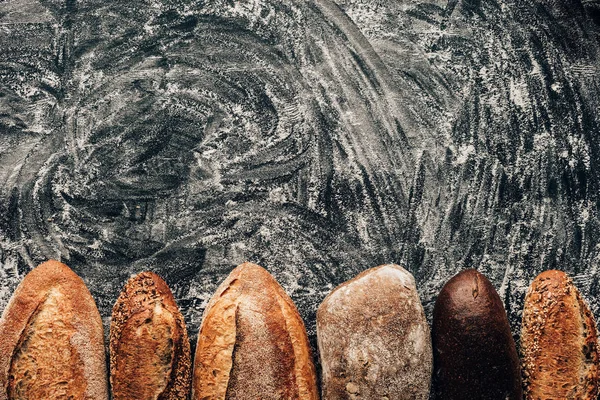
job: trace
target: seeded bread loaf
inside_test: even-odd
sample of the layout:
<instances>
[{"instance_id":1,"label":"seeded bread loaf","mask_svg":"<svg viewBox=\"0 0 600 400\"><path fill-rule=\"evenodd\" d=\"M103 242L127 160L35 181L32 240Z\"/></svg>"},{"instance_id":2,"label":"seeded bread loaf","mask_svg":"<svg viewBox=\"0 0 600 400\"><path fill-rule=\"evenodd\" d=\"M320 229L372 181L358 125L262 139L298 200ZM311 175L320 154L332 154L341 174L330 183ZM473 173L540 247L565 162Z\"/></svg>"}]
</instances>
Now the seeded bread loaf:
<instances>
[{"instance_id":1,"label":"seeded bread loaf","mask_svg":"<svg viewBox=\"0 0 600 400\"><path fill-rule=\"evenodd\" d=\"M465 400L469 399L488 400L522 400L522 385L518 355L509 324L501 299L489 280L476 270L470 269L460 273L448 281L442 289L435 303L433 318L434 378L438 400Z\"/></svg>"},{"instance_id":2,"label":"seeded bread loaf","mask_svg":"<svg viewBox=\"0 0 600 400\"><path fill-rule=\"evenodd\" d=\"M128 281L113 308L110 332L110 378L114 400L186 400L190 392L191 376L191 364L190 345L184 321L171 292L166 283L156 274L149 272L142 272Z\"/></svg>"},{"instance_id":3,"label":"seeded bread loaf","mask_svg":"<svg viewBox=\"0 0 600 400\"><path fill-rule=\"evenodd\" d=\"M541 273L532 283L526 296L523 314L521 338L521 345L526 399L544 399L557 400L561 399L596 400L599 394L598 387L600 378L597 329L593 315L572 281L561 271L552 270Z\"/></svg>"},{"instance_id":4,"label":"seeded bread loaf","mask_svg":"<svg viewBox=\"0 0 600 400\"><path fill-rule=\"evenodd\" d=\"M322 367L323 400L350 399L368 399L425 400L429 398L432 369L432 349L430 332L416 288L413 276L407 271L396 265L384 265L366 271L335 289L320 305L317 315L317 335Z\"/></svg>"},{"instance_id":5,"label":"seeded bread loaf","mask_svg":"<svg viewBox=\"0 0 600 400\"><path fill-rule=\"evenodd\" d=\"M244 263L233 270L226 280L222 283L208 304L200 330L194 363L193 393L192 400L211 399L313 400L318 399L316 376L308 340L303 322L293 302L272 276L263 268L250 263Z\"/></svg>"},{"instance_id":6,"label":"seeded bread loaf","mask_svg":"<svg viewBox=\"0 0 600 400\"><path fill-rule=\"evenodd\" d=\"M47 400L64 399L108 400L108 391L102 321L93 298L83 281L68 266L56 261L47 261L31 271L17 288L0 320L0 400L41 399Z\"/></svg>"}]
</instances>

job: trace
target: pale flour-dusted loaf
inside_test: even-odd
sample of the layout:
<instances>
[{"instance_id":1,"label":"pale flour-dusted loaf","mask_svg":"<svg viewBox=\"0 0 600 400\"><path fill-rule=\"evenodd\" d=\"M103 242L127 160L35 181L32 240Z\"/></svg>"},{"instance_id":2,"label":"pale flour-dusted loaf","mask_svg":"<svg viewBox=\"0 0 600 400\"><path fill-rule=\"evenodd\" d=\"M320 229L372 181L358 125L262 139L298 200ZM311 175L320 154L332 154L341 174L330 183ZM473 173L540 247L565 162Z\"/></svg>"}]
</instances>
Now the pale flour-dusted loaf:
<instances>
[{"instance_id":1,"label":"pale flour-dusted loaf","mask_svg":"<svg viewBox=\"0 0 600 400\"><path fill-rule=\"evenodd\" d=\"M143 272L129 279L113 308L110 332L110 376L113 396L113 400L186 400L191 388L191 351L185 323L171 292L166 283L157 275L151 272Z\"/></svg>"},{"instance_id":2,"label":"pale flour-dusted loaf","mask_svg":"<svg viewBox=\"0 0 600 400\"><path fill-rule=\"evenodd\" d=\"M366 271L335 289L320 305L317 315L317 335L322 367L323 400L348 399L367 399L426 400L429 396L433 362L430 332L416 288L414 278L409 272L397 265L383 265Z\"/></svg>"},{"instance_id":3,"label":"pale flour-dusted loaf","mask_svg":"<svg viewBox=\"0 0 600 400\"><path fill-rule=\"evenodd\" d=\"M577 289L567 275L561 271L551 270L539 274L529 288L525 301L522 323L521 340L522 364L524 378L526 399L531 400L543 399L554 400L596 400L599 394L598 387L600 379L597 328L593 315Z\"/></svg>"},{"instance_id":4,"label":"pale flour-dusted loaf","mask_svg":"<svg viewBox=\"0 0 600 400\"><path fill-rule=\"evenodd\" d=\"M523 400L522 383L518 355L508 320L502 301L492 284L484 275L473 269L468 269L456 275L445 284L437 298L434 309L432 334L434 349L434 384L436 388L436 400Z\"/></svg>"},{"instance_id":5,"label":"pale flour-dusted loaf","mask_svg":"<svg viewBox=\"0 0 600 400\"><path fill-rule=\"evenodd\" d=\"M28 274L17 288L0 320L0 400L56 400L60 399L87 400L108 400L107 374L102 321L95 303L84 282L68 266L56 261L49 261L40 265Z\"/></svg>"},{"instance_id":6,"label":"pale flour-dusted loaf","mask_svg":"<svg viewBox=\"0 0 600 400\"><path fill-rule=\"evenodd\" d=\"M289 400L293 399L308 400L318 400L316 375L308 340L303 322L293 302L272 276L262 267L247 262L235 268L219 287L207 306L200 329L194 363L193 391L192 400L208 399Z\"/></svg>"}]
</instances>

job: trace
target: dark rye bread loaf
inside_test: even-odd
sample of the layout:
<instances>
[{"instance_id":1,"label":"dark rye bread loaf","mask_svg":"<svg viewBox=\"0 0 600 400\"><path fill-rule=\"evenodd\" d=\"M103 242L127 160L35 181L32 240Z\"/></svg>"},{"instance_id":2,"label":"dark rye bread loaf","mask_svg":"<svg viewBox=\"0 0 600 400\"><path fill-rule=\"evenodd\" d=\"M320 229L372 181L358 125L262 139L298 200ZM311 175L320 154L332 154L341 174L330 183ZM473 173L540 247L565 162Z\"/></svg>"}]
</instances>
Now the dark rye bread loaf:
<instances>
[{"instance_id":1,"label":"dark rye bread loaf","mask_svg":"<svg viewBox=\"0 0 600 400\"><path fill-rule=\"evenodd\" d=\"M318 399L316 376L308 340L303 322L293 302L271 275L261 267L250 263L244 263L233 270L226 280L222 283L208 304L200 330L194 363L193 399L260 399L265 400Z\"/></svg>"},{"instance_id":2,"label":"dark rye bread loaf","mask_svg":"<svg viewBox=\"0 0 600 400\"><path fill-rule=\"evenodd\" d=\"M0 400L34 399L39 400L67 399L108 400L108 389L102 321L93 298L83 281L67 266L57 261L47 261L31 271L17 288L0 320Z\"/></svg>"},{"instance_id":3,"label":"dark rye bread loaf","mask_svg":"<svg viewBox=\"0 0 600 400\"><path fill-rule=\"evenodd\" d=\"M433 360L430 331L411 273L396 265L384 265L366 271L335 289L320 305L317 315L317 334L322 367L322 392L324 400L345 399L370 399L425 400L429 398Z\"/></svg>"},{"instance_id":4,"label":"dark rye bread loaf","mask_svg":"<svg viewBox=\"0 0 600 400\"><path fill-rule=\"evenodd\" d=\"M432 331L434 351L434 379L438 399L447 400L465 400L469 399L488 400L522 400L522 384L518 356L505 310L498 294L488 279L476 270L470 269L460 273L448 281L442 289L434 306L433 325Z\"/></svg>"},{"instance_id":5,"label":"dark rye bread loaf","mask_svg":"<svg viewBox=\"0 0 600 400\"><path fill-rule=\"evenodd\" d=\"M156 274L149 272L142 272L128 281L113 308L110 332L110 378L114 400L186 400L190 392L191 378L191 362L190 345L184 321L171 292L166 283Z\"/></svg>"},{"instance_id":6,"label":"dark rye bread loaf","mask_svg":"<svg viewBox=\"0 0 600 400\"><path fill-rule=\"evenodd\" d=\"M541 273L532 283L526 296L523 314L521 337L522 364L526 399L552 399L594 400L598 399L599 370L598 366L599 360L596 323L590 310L577 289L567 275L560 271L552 270Z\"/></svg>"}]
</instances>

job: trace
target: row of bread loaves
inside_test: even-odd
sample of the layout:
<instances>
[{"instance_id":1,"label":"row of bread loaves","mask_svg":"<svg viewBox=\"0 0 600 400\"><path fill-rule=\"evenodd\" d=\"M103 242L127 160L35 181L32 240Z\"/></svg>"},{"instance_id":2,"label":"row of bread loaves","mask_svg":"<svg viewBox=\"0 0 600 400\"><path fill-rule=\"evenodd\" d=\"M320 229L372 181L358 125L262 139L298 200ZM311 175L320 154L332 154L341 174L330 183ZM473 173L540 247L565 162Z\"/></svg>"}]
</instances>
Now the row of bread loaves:
<instances>
[{"instance_id":1,"label":"row of bread loaves","mask_svg":"<svg viewBox=\"0 0 600 400\"><path fill-rule=\"evenodd\" d=\"M534 280L526 297L523 315L521 341L522 363L520 361L501 299L489 280L474 269L462 271L444 285L435 303L431 336L417 292L413 276L397 265L385 265L366 271L334 290L322 303L317 314L317 335L323 373L322 386L323 399L428 399L433 368L434 398L445 400L597 400L600 380L597 328L592 314L571 280L561 271L545 271Z\"/></svg>"},{"instance_id":2,"label":"row of bread loaves","mask_svg":"<svg viewBox=\"0 0 600 400\"><path fill-rule=\"evenodd\" d=\"M317 311L317 334L322 370L322 399L428 399L433 374L435 399L558 399L596 400L599 382L597 332L593 316L570 279L560 271L545 271L533 281L525 301L521 339L522 362L519 358L500 297L486 277L474 270L465 270L445 284L434 306L433 329L430 333L412 274L397 265L383 265L364 272L335 289L323 302ZM193 363L184 320L166 283L154 273L143 272L128 280L113 309L110 331L110 391L114 400L259 399L319 399L316 375L305 327L291 299L265 269L247 262L236 268L217 290L205 310ZM51 260L31 271L19 286L0 319L0 400L35 399L84 399L105 400L109 398L102 324L97 308L83 281L65 265Z\"/></svg>"},{"instance_id":3,"label":"row of bread loaves","mask_svg":"<svg viewBox=\"0 0 600 400\"><path fill-rule=\"evenodd\" d=\"M235 269L217 290L207 307L200 330L192 371L190 346L184 320L166 283L154 273L144 271L128 280L113 308L110 330L110 391L114 400L181 400L198 399L318 399L317 379L307 335L302 320L291 299L269 273L257 265L245 263ZM18 287L0 319L0 400L105 400L109 399L102 321L93 299L83 281L68 266L56 261L47 261L30 272Z\"/></svg>"}]
</instances>

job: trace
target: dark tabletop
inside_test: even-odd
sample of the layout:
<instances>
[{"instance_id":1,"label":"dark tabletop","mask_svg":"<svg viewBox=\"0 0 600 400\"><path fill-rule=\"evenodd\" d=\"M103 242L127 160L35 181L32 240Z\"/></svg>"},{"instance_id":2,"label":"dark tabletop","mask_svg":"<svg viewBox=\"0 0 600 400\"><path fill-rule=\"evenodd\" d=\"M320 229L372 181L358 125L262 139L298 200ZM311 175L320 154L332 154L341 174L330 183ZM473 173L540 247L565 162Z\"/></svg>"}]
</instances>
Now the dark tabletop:
<instances>
[{"instance_id":1,"label":"dark tabletop","mask_svg":"<svg viewBox=\"0 0 600 400\"><path fill-rule=\"evenodd\" d=\"M528 284L541 271L553 268L568 271L598 317L600 169L600 2L596 0L461 0L441 1L321 0L191 1L185 0L65 1L8 0L0 2L0 310L4 307L17 284L31 268L50 257L65 262L86 281L106 322L120 289L131 274L145 270L157 271L169 283L185 316L194 343L205 304L217 286L237 264L249 260L270 270L298 305L313 339L316 307L332 288L369 267L393 261L413 272L429 319L439 288L458 271L471 266L490 277L505 304L515 336L519 332L522 303Z\"/></svg>"}]
</instances>

